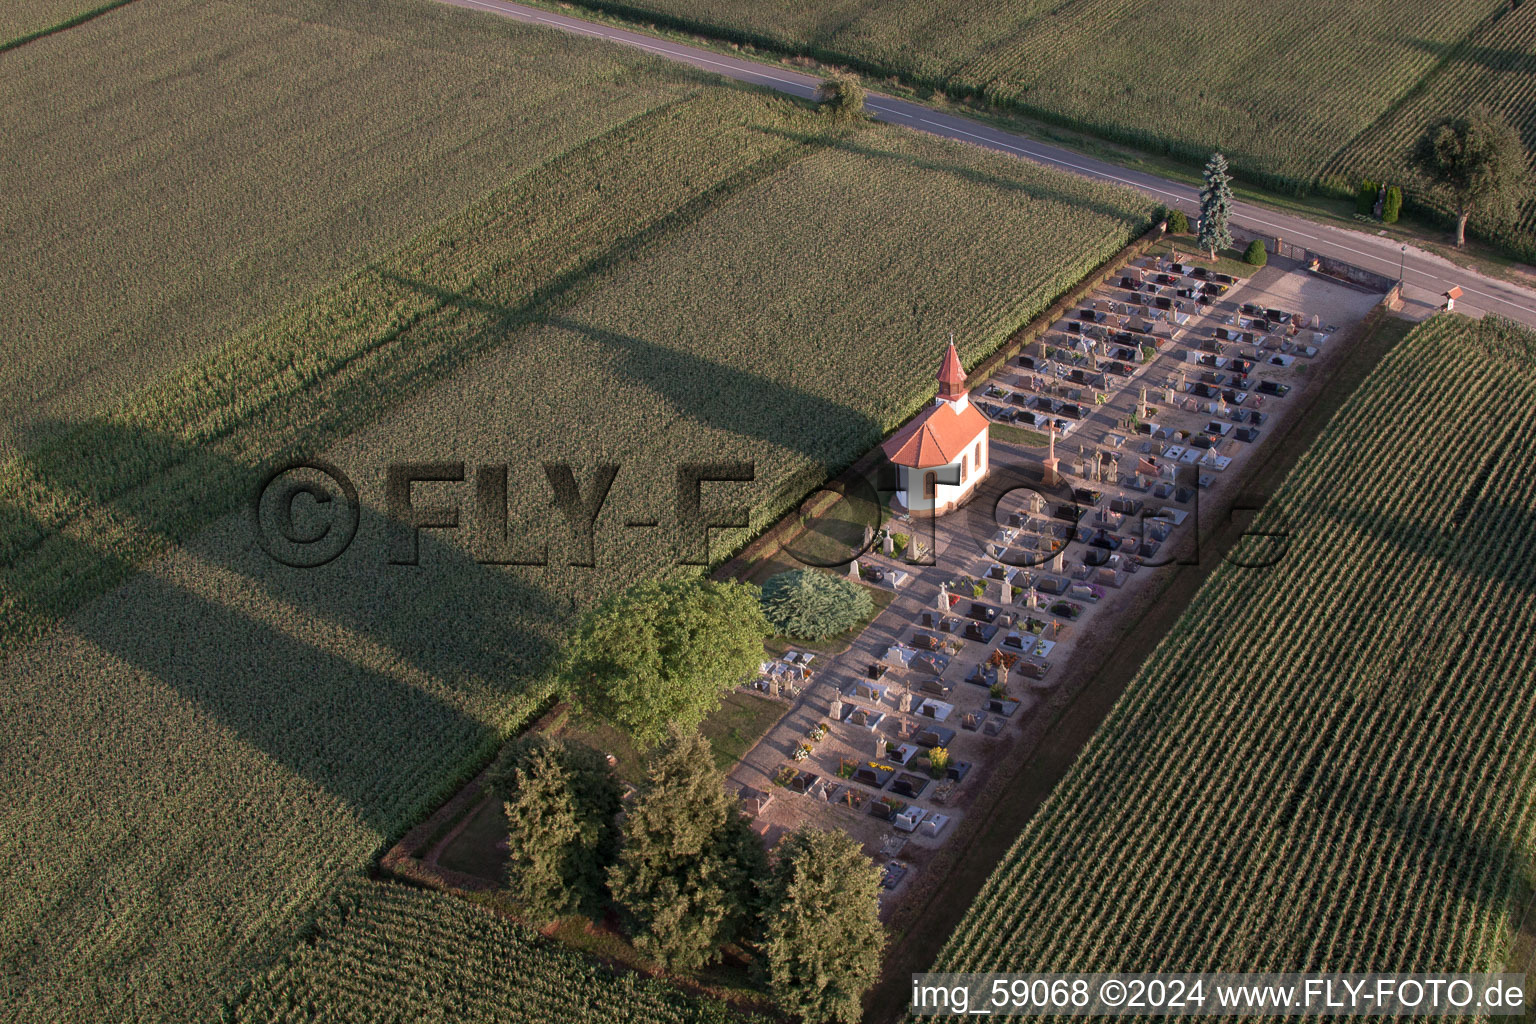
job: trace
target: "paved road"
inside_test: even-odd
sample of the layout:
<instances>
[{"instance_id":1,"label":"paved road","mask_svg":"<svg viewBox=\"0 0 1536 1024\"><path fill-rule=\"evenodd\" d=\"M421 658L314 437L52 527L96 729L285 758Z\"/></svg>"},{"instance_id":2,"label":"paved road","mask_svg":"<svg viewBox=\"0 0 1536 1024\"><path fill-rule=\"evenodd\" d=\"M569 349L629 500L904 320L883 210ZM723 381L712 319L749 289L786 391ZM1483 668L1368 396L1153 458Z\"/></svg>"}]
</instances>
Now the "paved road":
<instances>
[{"instance_id":1,"label":"paved road","mask_svg":"<svg viewBox=\"0 0 1536 1024\"><path fill-rule=\"evenodd\" d=\"M1402 267L1406 298L1422 313L1440 303L1442 293L1457 284L1465 293L1456 308L1469 313L1493 312L1536 326L1536 292L1467 271L1435 255L1410 246L1405 254L1397 241L1239 202L1234 210L1233 225L1249 233L1276 237L1395 279ZM966 141L1090 177L1130 186L1193 215L1198 205L1197 188L1097 160L960 116L942 113L923 105L873 93L866 104L876 118L949 138ZM627 30L501 0L441 0L446 3L628 45L723 76L808 98L822 81L815 76L745 60Z\"/></svg>"}]
</instances>

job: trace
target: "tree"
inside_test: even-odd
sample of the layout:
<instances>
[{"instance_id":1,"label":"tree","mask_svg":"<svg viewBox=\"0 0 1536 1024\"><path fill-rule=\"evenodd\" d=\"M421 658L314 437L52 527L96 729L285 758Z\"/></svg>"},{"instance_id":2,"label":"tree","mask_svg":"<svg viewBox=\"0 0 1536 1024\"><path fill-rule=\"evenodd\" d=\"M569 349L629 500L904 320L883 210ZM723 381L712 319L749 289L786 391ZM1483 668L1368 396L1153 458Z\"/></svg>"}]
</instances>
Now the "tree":
<instances>
[{"instance_id":1,"label":"tree","mask_svg":"<svg viewBox=\"0 0 1536 1024\"><path fill-rule=\"evenodd\" d=\"M858 77L845 73L836 73L819 84L815 97L822 109L838 119L852 119L863 115L866 92Z\"/></svg>"},{"instance_id":2,"label":"tree","mask_svg":"<svg viewBox=\"0 0 1536 1024\"><path fill-rule=\"evenodd\" d=\"M1379 195L1380 184L1366 179L1361 185L1357 194L1357 213L1366 216L1374 215L1375 204Z\"/></svg>"},{"instance_id":3,"label":"tree","mask_svg":"<svg viewBox=\"0 0 1536 1024\"><path fill-rule=\"evenodd\" d=\"M1252 266L1261 267L1267 264L1267 251L1261 239L1253 239L1245 251L1244 262Z\"/></svg>"},{"instance_id":4,"label":"tree","mask_svg":"<svg viewBox=\"0 0 1536 1024\"><path fill-rule=\"evenodd\" d=\"M1508 216L1527 192L1528 182L1526 162L1520 135L1507 121L1484 106L1476 106L1463 115L1442 119L1427 130L1417 146L1416 162L1433 180L1437 188L1448 198L1456 216L1455 243L1459 248L1465 244L1465 226L1474 211L1491 218Z\"/></svg>"},{"instance_id":5,"label":"tree","mask_svg":"<svg viewBox=\"0 0 1536 1024\"><path fill-rule=\"evenodd\" d=\"M762 590L762 606L769 624L778 634L805 640L824 640L844 632L874 612L873 600L867 589L847 578L812 569L798 569L777 574L766 581Z\"/></svg>"},{"instance_id":6,"label":"tree","mask_svg":"<svg viewBox=\"0 0 1536 1024\"><path fill-rule=\"evenodd\" d=\"M623 824L620 856L609 872L609 885L638 951L673 970L692 971L718 958L720 947L741 935L758 910L757 880L766 870L766 856L736 797L725 791L723 777L715 767L709 743L702 735L674 730L652 761L646 781Z\"/></svg>"},{"instance_id":7,"label":"tree","mask_svg":"<svg viewBox=\"0 0 1536 1024\"><path fill-rule=\"evenodd\" d=\"M1189 234L1190 227L1187 215L1180 209L1175 208L1169 214L1167 220L1169 232L1175 234Z\"/></svg>"},{"instance_id":8,"label":"tree","mask_svg":"<svg viewBox=\"0 0 1536 1024\"><path fill-rule=\"evenodd\" d=\"M752 676L764 656L762 644L770 631L759 604L759 589L749 584L708 581L643 582L605 600L584 617L571 644L560 676L575 701L585 710L617 725L643 746L652 746L665 736L669 723L694 732L707 714L718 707L721 694Z\"/></svg>"},{"instance_id":9,"label":"tree","mask_svg":"<svg viewBox=\"0 0 1536 1024\"><path fill-rule=\"evenodd\" d=\"M880 871L846 833L803 826L780 842L768 884L764 916L765 950L770 986L780 1007L808 1022L859 1022L862 996L877 980L886 936L878 919Z\"/></svg>"},{"instance_id":10,"label":"tree","mask_svg":"<svg viewBox=\"0 0 1536 1024\"><path fill-rule=\"evenodd\" d=\"M508 831L509 858L505 878L508 894L528 919L539 924L574 913L599 914L606 900L605 875L617 851L616 815L621 805L619 789L603 755L584 745L535 736L519 739L508 745L486 777L489 789L503 798Z\"/></svg>"},{"instance_id":11,"label":"tree","mask_svg":"<svg viewBox=\"0 0 1536 1024\"><path fill-rule=\"evenodd\" d=\"M1208 252L1213 260L1218 251L1233 245L1229 222L1233 203L1227 161L1221 153L1212 154L1203 172L1204 183L1200 196L1200 221L1197 244Z\"/></svg>"},{"instance_id":12,"label":"tree","mask_svg":"<svg viewBox=\"0 0 1536 1024\"><path fill-rule=\"evenodd\" d=\"M1393 185L1388 187L1383 205L1382 221L1387 224L1396 223L1400 217L1403 201L1402 191L1399 186Z\"/></svg>"}]
</instances>

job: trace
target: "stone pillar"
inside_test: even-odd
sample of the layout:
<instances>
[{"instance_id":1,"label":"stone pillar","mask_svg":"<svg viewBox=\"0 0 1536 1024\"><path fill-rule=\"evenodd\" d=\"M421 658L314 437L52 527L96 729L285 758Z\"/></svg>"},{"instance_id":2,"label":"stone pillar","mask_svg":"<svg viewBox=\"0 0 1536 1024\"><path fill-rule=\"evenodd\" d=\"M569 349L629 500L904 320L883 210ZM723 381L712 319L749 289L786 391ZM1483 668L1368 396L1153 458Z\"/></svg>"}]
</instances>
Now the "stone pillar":
<instances>
[{"instance_id":1,"label":"stone pillar","mask_svg":"<svg viewBox=\"0 0 1536 1024\"><path fill-rule=\"evenodd\" d=\"M1060 481L1059 460L1056 456L1055 449L1056 430L1053 423L1049 429L1049 445L1047 457L1044 461L1044 484L1049 487L1057 486Z\"/></svg>"}]
</instances>

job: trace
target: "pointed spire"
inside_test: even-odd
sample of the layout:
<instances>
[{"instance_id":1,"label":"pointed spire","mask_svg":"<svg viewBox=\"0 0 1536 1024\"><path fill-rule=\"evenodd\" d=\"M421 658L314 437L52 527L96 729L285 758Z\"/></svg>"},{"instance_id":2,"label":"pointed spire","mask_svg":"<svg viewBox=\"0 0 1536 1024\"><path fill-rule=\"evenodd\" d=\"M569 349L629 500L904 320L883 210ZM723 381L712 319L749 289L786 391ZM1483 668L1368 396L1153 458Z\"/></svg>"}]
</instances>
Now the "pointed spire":
<instances>
[{"instance_id":1,"label":"pointed spire","mask_svg":"<svg viewBox=\"0 0 1536 1024\"><path fill-rule=\"evenodd\" d=\"M955 400L966 394L965 375L951 332L949 345L938 375L939 387L939 398L945 400Z\"/></svg>"}]
</instances>

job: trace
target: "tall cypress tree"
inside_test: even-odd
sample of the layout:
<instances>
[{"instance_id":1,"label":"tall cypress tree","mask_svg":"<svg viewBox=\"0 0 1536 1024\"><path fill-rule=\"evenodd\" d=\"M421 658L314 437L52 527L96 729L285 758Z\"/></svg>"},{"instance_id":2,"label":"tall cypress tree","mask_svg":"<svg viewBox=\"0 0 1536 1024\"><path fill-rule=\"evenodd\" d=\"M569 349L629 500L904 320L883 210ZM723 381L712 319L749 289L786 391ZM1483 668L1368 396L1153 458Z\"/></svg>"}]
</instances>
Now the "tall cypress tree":
<instances>
[{"instance_id":1,"label":"tall cypress tree","mask_svg":"<svg viewBox=\"0 0 1536 1024\"><path fill-rule=\"evenodd\" d=\"M527 918L537 924L575 913L599 914L606 899L605 876L617 850L616 816L621 804L618 787L602 754L584 745L557 741L542 737L526 737L508 745L488 776L488 786L503 797L508 830L509 857L505 880L508 894Z\"/></svg>"},{"instance_id":2,"label":"tall cypress tree","mask_svg":"<svg viewBox=\"0 0 1536 1024\"><path fill-rule=\"evenodd\" d=\"M1233 245L1229 222L1233 203L1227 160L1221 153L1214 153L1206 165L1203 174L1204 183L1200 196L1200 207L1201 215L1198 236L1198 245L1207 251L1213 260L1218 251Z\"/></svg>"},{"instance_id":3,"label":"tall cypress tree","mask_svg":"<svg viewBox=\"0 0 1536 1024\"><path fill-rule=\"evenodd\" d=\"M726 792L722 775L715 767L707 738L674 730L652 761L646 782L622 825L623 841L618 861L609 871L609 887L626 920L637 950L673 970L692 971L718 958L721 946L738 938L757 910L757 884L766 869L766 856L741 809L737 797Z\"/></svg>"},{"instance_id":4,"label":"tall cypress tree","mask_svg":"<svg viewBox=\"0 0 1536 1024\"><path fill-rule=\"evenodd\" d=\"M765 949L770 985L780 1008L807 1021L855 1024L860 1020L862 996L878 978L885 937L878 915L879 870L846 833L801 827L777 847L773 873L767 885L767 907L764 914Z\"/></svg>"}]
</instances>

